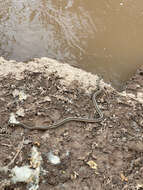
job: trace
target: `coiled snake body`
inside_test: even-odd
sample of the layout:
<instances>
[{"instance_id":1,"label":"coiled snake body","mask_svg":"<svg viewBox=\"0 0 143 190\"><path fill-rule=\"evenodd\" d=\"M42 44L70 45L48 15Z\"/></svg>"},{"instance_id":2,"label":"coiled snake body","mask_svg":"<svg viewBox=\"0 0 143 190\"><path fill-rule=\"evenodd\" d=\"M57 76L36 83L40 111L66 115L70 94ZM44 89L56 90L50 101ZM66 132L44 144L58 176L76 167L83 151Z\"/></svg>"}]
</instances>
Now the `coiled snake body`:
<instances>
[{"instance_id":1,"label":"coiled snake body","mask_svg":"<svg viewBox=\"0 0 143 190\"><path fill-rule=\"evenodd\" d=\"M27 129L32 130L43 130L54 129L61 126L62 125L68 122L73 121L81 122L92 123L100 122L103 118L103 114L98 106L96 99L96 98L100 93L101 95L102 90L99 88L93 95L92 99L94 106L96 110L99 115L99 117L98 118L94 118L90 119L91 118L77 117L68 117L60 121L48 126L37 126L31 127L25 124L20 122L16 123L10 123L10 125L19 126L20 126Z\"/></svg>"}]
</instances>

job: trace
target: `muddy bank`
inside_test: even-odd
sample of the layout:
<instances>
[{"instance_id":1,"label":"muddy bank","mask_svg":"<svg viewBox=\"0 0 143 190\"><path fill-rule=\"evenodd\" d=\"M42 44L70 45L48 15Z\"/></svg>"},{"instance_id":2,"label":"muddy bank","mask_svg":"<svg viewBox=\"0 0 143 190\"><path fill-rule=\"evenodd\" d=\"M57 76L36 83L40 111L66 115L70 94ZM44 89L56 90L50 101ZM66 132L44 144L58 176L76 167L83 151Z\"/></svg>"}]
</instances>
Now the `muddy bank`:
<instances>
[{"instance_id":1,"label":"muddy bank","mask_svg":"<svg viewBox=\"0 0 143 190\"><path fill-rule=\"evenodd\" d=\"M0 60L0 124L1 122L0 131L0 189L16 190L35 189L45 190L48 189L54 190L67 189L88 189L105 190L114 189L118 190L125 189L139 189L143 188L143 169L142 164L143 160L142 156L143 150L143 69L138 70L136 75L128 82L125 91L120 93L115 90L109 85L105 83L102 79L99 84L103 91L102 95L97 99L100 108L104 115L103 121L96 123L70 122L56 129L44 131L35 130L33 131L25 129L20 126L9 126L9 119L12 112L17 120L31 126L47 126L64 118L69 117L94 117L94 106L92 100L92 95L97 89L97 85L98 77L76 68L46 58L36 59L28 63L17 63L14 61L7 61L2 58ZM23 180L15 181L14 176L16 176L15 166L22 169L28 177ZM8 170L4 172L3 167L8 165ZM32 169L33 174L29 174Z\"/></svg>"}]
</instances>

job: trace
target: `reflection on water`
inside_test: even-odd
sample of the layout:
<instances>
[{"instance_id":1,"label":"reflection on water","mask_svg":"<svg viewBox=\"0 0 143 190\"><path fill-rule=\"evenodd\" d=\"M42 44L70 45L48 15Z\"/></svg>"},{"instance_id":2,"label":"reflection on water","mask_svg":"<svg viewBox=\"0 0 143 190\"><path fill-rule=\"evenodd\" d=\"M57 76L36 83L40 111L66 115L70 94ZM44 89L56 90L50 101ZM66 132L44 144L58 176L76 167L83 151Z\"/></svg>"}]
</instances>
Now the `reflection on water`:
<instances>
[{"instance_id":1,"label":"reflection on water","mask_svg":"<svg viewBox=\"0 0 143 190\"><path fill-rule=\"evenodd\" d=\"M143 53L143 1L141 0L133 1L135 0L99 0L92 1L86 0L35 0L0 0L0 56L3 56L8 59L15 59L19 61L27 61L32 58L46 56L65 62L78 65L82 68L93 73L99 73L104 76L104 79L112 82L115 87L120 87L124 81L128 79L138 66L142 65Z\"/></svg>"}]
</instances>

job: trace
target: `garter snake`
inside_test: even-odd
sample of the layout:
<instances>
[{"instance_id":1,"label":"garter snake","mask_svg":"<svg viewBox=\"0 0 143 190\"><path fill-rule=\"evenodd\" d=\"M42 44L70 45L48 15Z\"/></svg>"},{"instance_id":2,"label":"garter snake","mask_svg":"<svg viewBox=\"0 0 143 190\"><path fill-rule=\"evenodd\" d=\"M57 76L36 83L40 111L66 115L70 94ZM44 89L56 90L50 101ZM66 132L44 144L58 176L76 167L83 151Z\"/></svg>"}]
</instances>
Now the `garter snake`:
<instances>
[{"instance_id":1,"label":"garter snake","mask_svg":"<svg viewBox=\"0 0 143 190\"><path fill-rule=\"evenodd\" d=\"M16 123L10 123L10 125L19 126L20 126L27 129L32 130L41 130L45 131L43 130L53 129L59 127L64 124L71 121L84 122L89 123L93 123L100 122L103 118L103 114L100 109L97 103L96 98L99 94L101 94L102 91L99 87L98 90L93 94L92 99L95 109L99 116L98 118L92 118L76 117L68 117L51 125L47 126L37 126L31 127L25 124L20 122Z\"/></svg>"}]
</instances>

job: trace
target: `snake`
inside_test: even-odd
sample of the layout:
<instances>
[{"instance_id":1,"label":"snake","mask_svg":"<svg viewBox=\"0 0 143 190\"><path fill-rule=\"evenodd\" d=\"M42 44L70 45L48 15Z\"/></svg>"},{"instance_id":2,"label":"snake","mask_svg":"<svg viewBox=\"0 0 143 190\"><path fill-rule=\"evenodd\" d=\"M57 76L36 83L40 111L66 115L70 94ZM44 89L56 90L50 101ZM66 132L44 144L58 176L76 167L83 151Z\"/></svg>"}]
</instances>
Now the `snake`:
<instances>
[{"instance_id":1,"label":"snake","mask_svg":"<svg viewBox=\"0 0 143 190\"><path fill-rule=\"evenodd\" d=\"M26 129L33 130L41 130L46 131L44 130L54 129L59 127L68 122L75 121L80 122L93 123L100 122L103 118L103 114L100 109L97 103L96 98L97 96L101 94L102 90L103 89L99 89L93 94L92 99L95 109L99 116L98 118L92 118L76 117L68 117L51 125L47 126L36 126L32 127L28 125L18 121L17 123L9 123L10 125L19 126L20 126Z\"/></svg>"}]
</instances>

